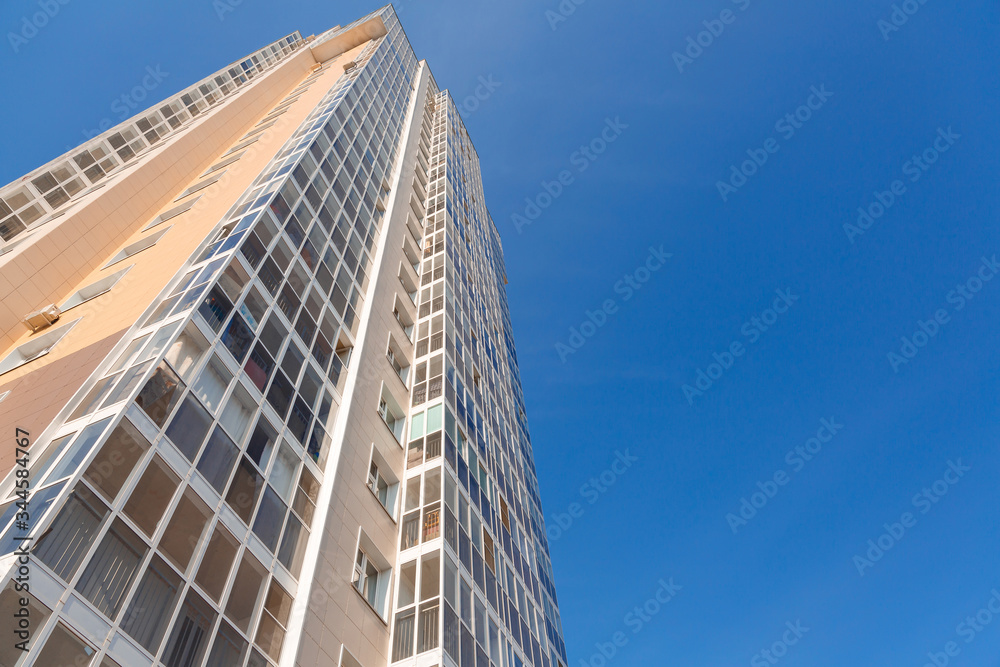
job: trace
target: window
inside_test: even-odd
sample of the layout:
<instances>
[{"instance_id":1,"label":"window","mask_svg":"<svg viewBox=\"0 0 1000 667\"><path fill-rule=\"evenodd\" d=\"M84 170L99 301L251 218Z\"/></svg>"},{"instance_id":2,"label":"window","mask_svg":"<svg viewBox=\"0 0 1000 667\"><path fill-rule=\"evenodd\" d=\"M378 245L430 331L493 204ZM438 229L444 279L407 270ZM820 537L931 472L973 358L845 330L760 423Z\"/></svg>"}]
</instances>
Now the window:
<instances>
[{"instance_id":1,"label":"window","mask_svg":"<svg viewBox=\"0 0 1000 667\"><path fill-rule=\"evenodd\" d=\"M44 645L35 660L35 665L88 665L96 651L71 632L62 623L58 623L55 628L46 640Z\"/></svg>"},{"instance_id":2,"label":"window","mask_svg":"<svg viewBox=\"0 0 1000 667\"><path fill-rule=\"evenodd\" d=\"M149 363L139 363L126 371L106 379L108 383L102 387L95 386L94 404L86 406L88 410L97 409L97 401L106 396L101 407L106 407L124 400L129 397L149 368ZM120 379L113 391L108 392L111 388L111 384Z\"/></svg>"},{"instance_id":3,"label":"window","mask_svg":"<svg viewBox=\"0 0 1000 667\"><path fill-rule=\"evenodd\" d=\"M152 653L156 653L178 599L182 583L181 577L158 555L154 555L135 592L128 609L122 620L122 629Z\"/></svg>"},{"instance_id":4,"label":"window","mask_svg":"<svg viewBox=\"0 0 1000 667\"><path fill-rule=\"evenodd\" d=\"M294 577L298 577L300 572L306 546L309 536L309 531L303 525L299 518L293 514L288 517L285 530L278 553L278 559Z\"/></svg>"},{"instance_id":5,"label":"window","mask_svg":"<svg viewBox=\"0 0 1000 667\"><path fill-rule=\"evenodd\" d=\"M438 639L440 600L439 601L441 578L440 571L441 563L440 552L434 552L423 556L419 566L415 560L401 566L398 594L393 643L393 661L404 659L414 655L414 643L417 654L439 647ZM417 622L417 606L419 601L419 622ZM418 572L420 578L418 586L417 578Z\"/></svg>"},{"instance_id":6,"label":"window","mask_svg":"<svg viewBox=\"0 0 1000 667\"><path fill-rule=\"evenodd\" d=\"M278 660L291 610L292 598L273 579L264 604L264 610L257 631L255 642L269 657L276 661Z\"/></svg>"},{"instance_id":7,"label":"window","mask_svg":"<svg viewBox=\"0 0 1000 667\"><path fill-rule=\"evenodd\" d=\"M508 507L503 497L500 497L501 517L502 522L506 529L510 532L510 524Z\"/></svg>"},{"instance_id":8,"label":"window","mask_svg":"<svg viewBox=\"0 0 1000 667\"><path fill-rule=\"evenodd\" d=\"M443 391L443 355L439 354L428 361L419 363L416 369L412 402L412 406L417 406L425 402L441 396Z\"/></svg>"},{"instance_id":9,"label":"window","mask_svg":"<svg viewBox=\"0 0 1000 667\"><path fill-rule=\"evenodd\" d=\"M214 642L206 667L230 667L234 665L242 665L249 645L228 622L222 621L215 637Z\"/></svg>"},{"instance_id":10,"label":"window","mask_svg":"<svg viewBox=\"0 0 1000 667\"><path fill-rule=\"evenodd\" d=\"M162 659L166 667L193 667L200 663L210 640L209 633L217 615L204 599L193 590L189 590L174 626Z\"/></svg>"},{"instance_id":11,"label":"window","mask_svg":"<svg viewBox=\"0 0 1000 667\"><path fill-rule=\"evenodd\" d=\"M144 410L157 427L162 427L171 411L183 392L185 386L173 371L165 362L161 362L134 401Z\"/></svg>"},{"instance_id":12,"label":"window","mask_svg":"<svg viewBox=\"0 0 1000 667\"><path fill-rule=\"evenodd\" d=\"M217 413L224 395L233 378L233 375L218 356L214 353L192 386L193 391L211 412Z\"/></svg>"},{"instance_id":13,"label":"window","mask_svg":"<svg viewBox=\"0 0 1000 667\"><path fill-rule=\"evenodd\" d=\"M420 531L420 507L421 477L418 475L407 480L403 509L405 513L403 520L400 549L405 550L415 546L419 543Z\"/></svg>"},{"instance_id":14,"label":"window","mask_svg":"<svg viewBox=\"0 0 1000 667\"><path fill-rule=\"evenodd\" d=\"M50 615L51 611L35 599L28 591L15 591L15 582L11 582L0 593L0 608L8 614L13 614L14 610L18 609L23 601L27 602L27 616L24 621L25 625L17 628L20 631L26 631L31 639L28 647L34 647L34 640ZM25 653L18 648L14 643L20 641L20 636L15 635L11 631L11 639L0 643L0 665L14 667L19 664Z\"/></svg>"},{"instance_id":15,"label":"window","mask_svg":"<svg viewBox=\"0 0 1000 667\"><path fill-rule=\"evenodd\" d=\"M197 455L212 423L212 417L192 394L188 395L172 419L166 431L166 435L176 446L189 461L193 461Z\"/></svg>"},{"instance_id":16,"label":"window","mask_svg":"<svg viewBox=\"0 0 1000 667\"><path fill-rule=\"evenodd\" d=\"M240 629L247 633L250 633L250 624L263 587L266 573L264 567L252 556L245 551L238 571L235 578L225 610L225 615Z\"/></svg>"},{"instance_id":17,"label":"window","mask_svg":"<svg viewBox=\"0 0 1000 667\"><path fill-rule=\"evenodd\" d=\"M219 278L218 286L223 290L230 300L234 302L239 300L240 295L250 278L249 275L238 260L234 259L226 268Z\"/></svg>"},{"instance_id":18,"label":"window","mask_svg":"<svg viewBox=\"0 0 1000 667\"><path fill-rule=\"evenodd\" d=\"M89 455L92 448L96 443L111 420L110 417L89 425L84 429L65 454L48 474L43 477L40 470L36 472L41 481L36 487L41 484L48 484L52 482L69 476L75 473L81 462Z\"/></svg>"},{"instance_id":19,"label":"window","mask_svg":"<svg viewBox=\"0 0 1000 667\"><path fill-rule=\"evenodd\" d=\"M134 265L132 265L80 289L70 296L60 307L60 311L64 313L70 309L97 297L111 290L125 275Z\"/></svg>"},{"instance_id":20,"label":"window","mask_svg":"<svg viewBox=\"0 0 1000 667\"><path fill-rule=\"evenodd\" d=\"M224 170L223 172L210 178L204 180L189 187L174 200L178 201L213 184L218 181L227 173Z\"/></svg>"},{"instance_id":21,"label":"window","mask_svg":"<svg viewBox=\"0 0 1000 667\"><path fill-rule=\"evenodd\" d=\"M275 365L274 361L262 344L257 343L251 352L244 367L244 370L252 383L260 392L264 391Z\"/></svg>"},{"instance_id":22,"label":"window","mask_svg":"<svg viewBox=\"0 0 1000 667\"><path fill-rule=\"evenodd\" d=\"M269 481L281 498L287 501L290 499L290 493L295 482L299 462L299 458L287 443L282 442L278 455L273 468L270 473Z\"/></svg>"},{"instance_id":23,"label":"window","mask_svg":"<svg viewBox=\"0 0 1000 667\"><path fill-rule=\"evenodd\" d=\"M395 400L387 390L386 386L383 383L381 395L378 407L378 412L380 416L390 430L397 441L401 441L405 420L405 416L403 411Z\"/></svg>"},{"instance_id":24,"label":"window","mask_svg":"<svg viewBox=\"0 0 1000 667\"><path fill-rule=\"evenodd\" d=\"M156 454L143 474L124 507L124 512L143 532L148 537L152 537L170 502L179 484L179 479L158 456Z\"/></svg>"},{"instance_id":25,"label":"window","mask_svg":"<svg viewBox=\"0 0 1000 667\"><path fill-rule=\"evenodd\" d=\"M244 141L232 147L227 153L227 155L240 150L244 148L257 141L261 137L257 137L250 140ZM244 136L249 136L254 133L250 133Z\"/></svg>"},{"instance_id":26,"label":"window","mask_svg":"<svg viewBox=\"0 0 1000 667\"><path fill-rule=\"evenodd\" d=\"M84 478L94 486L108 503L113 503L141 456L148 450L150 443L127 419L123 419L109 436L84 473Z\"/></svg>"},{"instance_id":27,"label":"window","mask_svg":"<svg viewBox=\"0 0 1000 667\"><path fill-rule=\"evenodd\" d=\"M338 389L342 389L343 370L348 366L353 349L342 332L337 344L334 356L332 358L330 367L328 373L328 377Z\"/></svg>"},{"instance_id":28,"label":"window","mask_svg":"<svg viewBox=\"0 0 1000 667\"><path fill-rule=\"evenodd\" d=\"M189 325L178 337L165 354L165 359L177 372L185 382L189 382L198 363L208 348L208 342L195 326Z\"/></svg>"},{"instance_id":29,"label":"window","mask_svg":"<svg viewBox=\"0 0 1000 667\"><path fill-rule=\"evenodd\" d=\"M271 455L278 440L278 433L262 414L257 420L257 424L254 428L253 434L247 444L247 454L261 470L267 470L267 465L271 460Z\"/></svg>"},{"instance_id":30,"label":"window","mask_svg":"<svg viewBox=\"0 0 1000 667\"><path fill-rule=\"evenodd\" d=\"M412 340L413 324L412 318L409 316L398 295L397 294L392 313L395 318L403 330L405 335L408 340Z\"/></svg>"},{"instance_id":31,"label":"window","mask_svg":"<svg viewBox=\"0 0 1000 667\"><path fill-rule=\"evenodd\" d=\"M341 657L340 660L339 667L362 667L361 663L342 645Z\"/></svg>"},{"instance_id":32,"label":"window","mask_svg":"<svg viewBox=\"0 0 1000 667\"><path fill-rule=\"evenodd\" d=\"M372 546L358 547L355 563L352 583L355 588L381 618L385 616L385 606L391 570L382 558L374 559L368 554L377 554ZM362 542L368 542L367 538L363 535Z\"/></svg>"},{"instance_id":33,"label":"window","mask_svg":"<svg viewBox=\"0 0 1000 667\"><path fill-rule=\"evenodd\" d=\"M438 315L431 320L421 323L418 328L417 339L415 353L417 357L424 356L430 352L434 352L442 348L444 341L444 319L442 315Z\"/></svg>"},{"instance_id":34,"label":"window","mask_svg":"<svg viewBox=\"0 0 1000 667\"><path fill-rule=\"evenodd\" d=\"M15 369L39 358L49 353L72 329L80 320L79 319L34 337L16 348L0 362L0 375Z\"/></svg>"},{"instance_id":35,"label":"window","mask_svg":"<svg viewBox=\"0 0 1000 667\"><path fill-rule=\"evenodd\" d=\"M411 276L408 270L404 267L404 263L400 262L398 273L398 279L403 289L412 303L416 306L416 299L418 291L418 287Z\"/></svg>"},{"instance_id":36,"label":"window","mask_svg":"<svg viewBox=\"0 0 1000 667\"><path fill-rule=\"evenodd\" d=\"M284 523L287 507L279 498L271 487L267 487L264 492L253 528L253 532L271 552L276 550L279 536Z\"/></svg>"},{"instance_id":37,"label":"window","mask_svg":"<svg viewBox=\"0 0 1000 667\"><path fill-rule=\"evenodd\" d=\"M218 493L222 494L225 488L239 452L237 447L220 426L216 426L197 465L198 470L215 489Z\"/></svg>"},{"instance_id":38,"label":"window","mask_svg":"<svg viewBox=\"0 0 1000 667\"><path fill-rule=\"evenodd\" d=\"M208 169L202 176L207 176L212 173L237 161L244 155L245 151L233 155L217 163Z\"/></svg>"},{"instance_id":39,"label":"window","mask_svg":"<svg viewBox=\"0 0 1000 667\"><path fill-rule=\"evenodd\" d=\"M192 489L186 488L161 538L159 548L168 559L184 573L196 549L201 542L202 535L212 513Z\"/></svg>"},{"instance_id":40,"label":"window","mask_svg":"<svg viewBox=\"0 0 1000 667\"><path fill-rule=\"evenodd\" d=\"M404 385L408 387L408 377L410 365L405 355L401 352L398 344L390 337L386 352L387 359L395 372L399 377Z\"/></svg>"},{"instance_id":41,"label":"window","mask_svg":"<svg viewBox=\"0 0 1000 667\"><path fill-rule=\"evenodd\" d=\"M237 469L226 496L226 502L243 521L249 525L258 500L262 492L264 484L263 477L249 459L244 456Z\"/></svg>"},{"instance_id":42,"label":"window","mask_svg":"<svg viewBox=\"0 0 1000 667\"><path fill-rule=\"evenodd\" d=\"M309 470L309 467L303 467L300 475L298 489L296 490L295 499L293 505L293 510L307 525L311 523L319 493L319 483Z\"/></svg>"},{"instance_id":43,"label":"window","mask_svg":"<svg viewBox=\"0 0 1000 667\"><path fill-rule=\"evenodd\" d=\"M156 216L142 231L145 232L191 209L200 198L200 196L182 204L174 207Z\"/></svg>"},{"instance_id":44,"label":"window","mask_svg":"<svg viewBox=\"0 0 1000 667\"><path fill-rule=\"evenodd\" d=\"M242 314L252 329L256 330L259 326L263 319L264 314L267 309L267 303L260 294L256 287L251 287L239 308L240 313Z\"/></svg>"},{"instance_id":45,"label":"window","mask_svg":"<svg viewBox=\"0 0 1000 667\"><path fill-rule=\"evenodd\" d=\"M140 538L119 519L117 519L95 552L75 588L108 618L113 619L117 614L126 592L131 584L137 569L148 548Z\"/></svg>"},{"instance_id":46,"label":"window","mask_svg":"<svg viewBox=\"0 0 1000 667\"><path fill-rule=\"evenodd\" d=\"M396 614L394 634L392 660L394 662L408 658L413 655L414 624L415 618L415 609L410 609Z\"/></svg>"},{"instance_id":47,"label":"window","mask_svg":"<svg viewBox=\"0 0 1000 667\"><path fill-rule=\"evenodd\" d=\"M440 589L440 556L436 553L424 556L421 563L420 608L420 617L418 629L417 653L433 649L438 646L439 602L438 598Z\"/></svg>"},{"instance_id":48,"label":"window","mask_svg":"<svg viewBox=\"0 0 1000 667\"><path fill-rule=\"evenodd\" d=\"M154 233L126 246L110 259L106 265L101 268L107 268L143 251L156 244L162 236L168 232L170 227L161 231Z\"/></svg>"},{"instance_id":49,"label":"window","mask_svg":"<svg viewBox=\"0 0 1000 667\"><path fill-rule=\"evenodd\" d=\"M199 307L198 312L213 331L218 332L225 321L233 309L232 303L219 286L213 286Z\"/></svg>"},{"instance_id":50,"label":"window","mask_svg":"<svg viewBox=\"0 0 1000 667\"><path fill-rule=\"evenodd\" d=\"M242 317L237 313L233 318L221 337L221 341L225 347L235 359L237 363L242 364L248 352L254 337L253 332L246 324Z\"/></svg>"},{"instance_id":51,"label":"window","mask_svg":"<svg viewBox=\"0 0 1000 667\"><path fill-rule=\"evenodd\" d=\"M237 383L229 398L220 418L220 423L233 438L235 443L242 443L250 427L258 405L251 397L249 393L241 383Z\"/></svg>"},{"instance_id":52,"label":"window","mask_svg":"<svg viewBox=\"0 0 1000 667\"><path fill-rule=\"evenodd\" d=\"M236 555L238 545L234 537L221 524L216 526L198 570L195 580L214 601L219 602Z\"/></svg>"},{"instance_id":53,"label":"window","mask_svg":"<svg viewBox=\"0 0 1000 667\"><path fill-rule=\"evenodd\" d=\"M63 507L50 526L39 539L34 551L35 557L50 568L59 577L67 581L72 578L94 540L103 521L109 513L109 509L100 499L81 484L70 495Z\"/></svg>"},{"instance_id":54,"label":"window","mask_svg":"<svg viewBox=\"0 0 1000 667\"><path fill-rule=\"evenodd\" d=\"M390 515L395 518L396 499L399 487L398 481L388 476L389 468L377 451L373 447L372 457L370 463L367 481L367 486Z\"/></svg>"},{"instance_id":55,"label":"window","mask_svg":"<svg viewBox=\"0 0 1000 667\"><path fill-rule=\"evenodd\" d=\"M288 380L286 375L282 371L277 370L266 397L269 404L273 407L283 420L287 417L291 405L291 401L294 390L292 383Z\"/></svg>"},{"instance_id":56,"label":"window","mask_svg":"<svg viewBox=\"0 0 1000 667\"><path fill-rule=\"evenodd\" d=\"M484 555L487 567L495 574L496 570L494 544L494 539L489 535L484 525L483 531Z\"/></svg>"}]
</instances>

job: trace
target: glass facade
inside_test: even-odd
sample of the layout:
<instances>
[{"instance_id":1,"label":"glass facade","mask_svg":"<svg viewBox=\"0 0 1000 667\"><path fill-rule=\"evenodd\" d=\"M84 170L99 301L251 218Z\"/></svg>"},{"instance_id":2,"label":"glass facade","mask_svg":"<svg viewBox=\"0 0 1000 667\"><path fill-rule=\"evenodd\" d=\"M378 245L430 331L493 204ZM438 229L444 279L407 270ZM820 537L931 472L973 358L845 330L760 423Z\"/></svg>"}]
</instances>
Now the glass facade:
<instances>
[{"instance_id":1,"label":"glass facade","mask_svg":"<svg viewBox=\"0 0 1000 667\"><path fill-rule=\"evenodd\" d=\"M388 220L407 228L410 250L397 278L405 300L391 312L397 323L383 356L409 398L402 406L384 386L378 404L353 407L385 422L399 451L374 449L360 476L398 532L398 547L387 553L359 529L349 581L361 599L388 625L388 662L418 665L563 667L567 664L504 287L506 281L500 240L484 202L478 158L453 102L417 61L391 8L378 11L387 33L368 42L134 327L118 353L71 402L69 415L31 459L32 561L49 588L63 591L51 607L30 597L40 623L32 652L6 657L13 664L49 664L49 654L73 664L116 665L122 660L175 667L294 664L301 632L293 610L305 586L303 565L322 547L321 490L355 478L337 474L336 424L346 419L350 373L361 374L356 358ZM0 489L0 555L14 553L21 535L13 471ZM393 185L407 168L418 174L408 195L396 196ZM292 99L329 66L323 65L286 99ZM420 133L420 145L403 160L412 133ZM339 664L362 664L343 649ZM353 24L318 38L320 43L353 28Z\"/></svg>"},{"instance_id":2,"label":"glass facade","mask_svg":"<svg viewBox=\"0 0 1000 667\"><path fill-rule=\"evenodd\" d=\"M0 189L0 255L8 249L11 241L53 219L67 203L96 189L104 178L129 165L152 147L189 124L200 115L223 101L302 46L302 36L295 32L214 74L149 110L104 133L88 143L48 164L23 178Z\"/></svg>"},{"instance_id":3,"label":"glass facade","mask_svg":"<svg viewBox=\"0 0 1000 667\"><path fill-rule=\"evenodd\" d=\"M435 96L415 340L414 371L406 454L406 473L400 541L400 572L394 621L393 661L400 661L438 646L438 630L444 653L455 665L565 665L566 657L523 402L505 290L506 278L499 236L485 205L477 154L450 95L445 90Z\"/></svg>"}]
</instances>

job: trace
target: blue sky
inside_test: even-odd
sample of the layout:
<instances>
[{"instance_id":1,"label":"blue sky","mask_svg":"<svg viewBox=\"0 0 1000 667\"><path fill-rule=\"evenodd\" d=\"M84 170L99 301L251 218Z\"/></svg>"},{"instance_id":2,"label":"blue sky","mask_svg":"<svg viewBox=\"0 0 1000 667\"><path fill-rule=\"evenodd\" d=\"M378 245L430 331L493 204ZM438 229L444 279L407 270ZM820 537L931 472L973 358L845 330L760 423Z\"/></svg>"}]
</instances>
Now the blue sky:
<instances>
[{"instance_id":1,"label":"blue sky","mask_svg":"<svg viewBox=\"0 0 1000 667\"><path fill-rule=\"evenodd\" d=\"M482 163L488 204L503 238L510 279L509 295L546 517L553 535L552 554L571 665L598 665L596 645L624 632L609 665L923 665L955 641L950 665L1000 665L1000 616L981 626L960 625L1000 591L1000 506L997 502L1000 279L977 283L1000 251L998 227L1000 4L995 0L900 2L913 12L892 31L893 2L779 3L756 0L634 4L589 0L555 23L559 3L404 0L396 6L415 49L459 101L474 93L483 76L501 84L465 118ZM141 82L148 65L168 74L149 99L160 99L295 28L308 35L375 9L373 3L244 0L220 21L212 1L68 3L26 44L0 46L1 125L0 181L7 182L61 153L114 113L113 100ZM556 349L610 301L603 324L572 353ZM2 31L17 30L37 3L11 0L0 9ZM902 534L861 576L857 561L886 530ZM629 617L671 579L681 589L653 615ZM726 515L738 515L744 497L763 506L734 532ZM844 227L880 205L886 210L862 234ZM797 640L775 663L758 653L786 637ZM723 199L718 183L730 179L733 166L751 174ZM519 231L512 217L529 209L526 197L546 206ZM829 441L808 461L795 452L818 433ZM915 334L921 345L906 363L889 363ZM700 395L690 392L701 372L717 377ZM673 57L709 29L686 63ZM565 172L562 192L550 201L545 190ZM617 451L638 460L613 472ZM652 248L673 256L646 264ZM775 493L763 504L757 482ZM916 498L925 488L938 502Z\"/></svg>"}]
</instances>

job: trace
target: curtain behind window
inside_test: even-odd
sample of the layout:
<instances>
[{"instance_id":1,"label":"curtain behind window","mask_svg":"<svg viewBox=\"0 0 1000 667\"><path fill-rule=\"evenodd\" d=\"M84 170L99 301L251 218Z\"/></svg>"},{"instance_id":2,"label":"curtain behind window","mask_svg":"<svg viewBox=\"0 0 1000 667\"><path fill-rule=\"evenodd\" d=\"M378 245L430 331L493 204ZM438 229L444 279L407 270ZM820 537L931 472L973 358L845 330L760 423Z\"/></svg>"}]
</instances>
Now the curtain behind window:
<instances>
[{"instance_id":1,"label":"curtain behind window","mask_svg":"<svg viewBox=\"0 0 1000 667\"><path fill-rule=\"evenodd\" d=\"M76 587L79 592L111 620L116 616L126 592L147 549L144 542L120 520L116 520L95 553Z\"/></svg>"}]
</instances>

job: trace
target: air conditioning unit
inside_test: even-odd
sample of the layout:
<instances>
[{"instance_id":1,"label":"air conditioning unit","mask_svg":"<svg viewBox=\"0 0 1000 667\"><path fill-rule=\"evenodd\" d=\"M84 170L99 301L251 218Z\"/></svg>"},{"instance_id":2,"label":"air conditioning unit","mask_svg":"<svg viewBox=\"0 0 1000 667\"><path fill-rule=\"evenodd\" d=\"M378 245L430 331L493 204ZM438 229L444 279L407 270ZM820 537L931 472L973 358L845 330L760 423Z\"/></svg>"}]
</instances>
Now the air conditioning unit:
<instances>
[{"instance_id":1,"label":"air conditioning unit","mask_svg":"<svg viewBox=\"0 0 1000 667\"><path fill-rule=\"evenodd\" d=\"M61 312L58 306L51 304L39 310L31 313L30 313L22 320L26 327L35 332L48 327L60 319Z\"/></svg>"}]
</instances>

